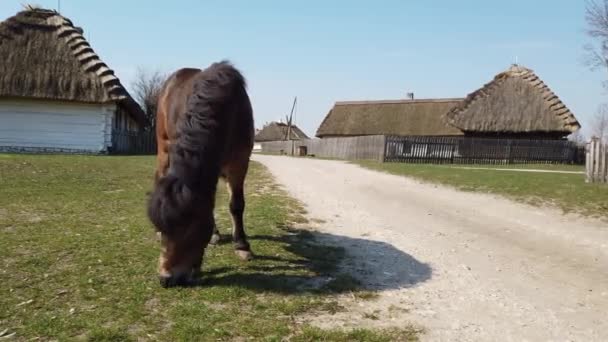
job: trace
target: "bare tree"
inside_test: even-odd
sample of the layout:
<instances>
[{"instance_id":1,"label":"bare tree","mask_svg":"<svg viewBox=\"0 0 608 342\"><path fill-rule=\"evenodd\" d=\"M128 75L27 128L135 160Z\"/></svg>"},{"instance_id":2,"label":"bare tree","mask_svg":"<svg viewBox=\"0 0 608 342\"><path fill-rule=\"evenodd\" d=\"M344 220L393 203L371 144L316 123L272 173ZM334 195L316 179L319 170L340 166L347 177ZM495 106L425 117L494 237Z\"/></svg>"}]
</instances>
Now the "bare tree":
<instances>
[{"instance_id":1,"label":"bare tree","mask_svg":"<svg viewBox=\"0 0 608 342\"><path fill-rule=\"evenodd\" d=\"M599 106L597 111L593 119L592 124L592 131L593 135L599 138L604 142L608 142L608 104L603 104Z\"/></svg>"},{"instance_id":2,"label":"bare tree","mask_svg":"<svg viewBox=\"0 0 608 342\"><path fill-rule=\"evenodd\" d=\"M585 17L587 24L587 34L593 41L584 46L585 54L585 58L584 63L592 70L603 69L608 72L608 0L587 0L586 5L586 13ZM603 86L608 89L608 81L603 81Z\"/></svg>"},{"instance_id":3,"label":"bare tree","mask_svg":"<svg viewBox=\"0 0 608 342\"><path fill-rule=\"evenodd\" d=\"M148 121L149 129L154 129L156 114L158 97L167 78L167 75L157 70L150 70L142 68L138 68L135 78L131 85L131 86L135 100L141 105L146 115Z\"/></svg>"},{"instance_id":4,"label":"bare tree","mask_svg":"<svg viewBox=\"0 0 608 342\"><path fill-rule=\"evenodd\" d=\"M569 140L577 144L578 145L583 145L586 143L586 139L580 129L568 136L568 140Z\"/></svg>"}]
</instances>

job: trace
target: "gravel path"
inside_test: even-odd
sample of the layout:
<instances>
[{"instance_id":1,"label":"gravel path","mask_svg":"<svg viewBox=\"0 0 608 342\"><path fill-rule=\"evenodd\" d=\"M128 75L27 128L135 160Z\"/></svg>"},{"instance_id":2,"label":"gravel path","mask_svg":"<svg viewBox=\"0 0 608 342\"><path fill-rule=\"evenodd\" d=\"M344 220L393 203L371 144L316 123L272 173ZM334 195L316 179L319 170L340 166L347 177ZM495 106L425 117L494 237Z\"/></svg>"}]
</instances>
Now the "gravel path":
<instances>
[{"instance_id":1,"label":"gravel path","mask_svg":"<svg viewBox=\"0 0 608 342\"><path fill-rule=\"evenodd\" d=\"M315 324L330 326L398 326L411 322L427 329L422 339L437 341L547 341L608 341L608 225L601 222L563 215L552 209L541 209L513 202L494 195L466 193L405 178L371 171L345 162L256 155L252 158L264 164L291 195L305 203L311 217L324 220L318 229L331 241L345 246L355 262L347 266L369 289L381 289L379 299L366 302L352 300L349 313L312 319Z\"/></svg>"}]
</instances>

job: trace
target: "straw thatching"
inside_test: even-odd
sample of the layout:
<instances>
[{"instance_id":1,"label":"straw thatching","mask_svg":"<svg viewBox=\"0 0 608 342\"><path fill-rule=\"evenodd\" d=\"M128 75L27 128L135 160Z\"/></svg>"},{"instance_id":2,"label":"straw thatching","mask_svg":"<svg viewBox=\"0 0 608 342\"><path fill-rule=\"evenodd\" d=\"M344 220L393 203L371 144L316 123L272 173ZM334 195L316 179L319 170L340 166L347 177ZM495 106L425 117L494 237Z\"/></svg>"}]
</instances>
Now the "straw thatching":
<instances>
[{"instance_id":1,"label":"straw thatching","mask_svg":"<svg viewBox=\"0 0 608 342\"><path fill-rule=\"evenodd\" d=\"M533 133L553 133L553 135L566 135L576 131L580 128L580 124L572 113L537 75L532 70L514 64L511 68L499 74L490 82L478 90L472 93L460 104L446 114L446 121L467 133L523 133L529 135Z\"/></svg>"},{"instance_id":2,"label":"straw thatching","mask_svg":"<svg viewBox=\"0 0 608 342\"><path fill-rule=\"evenodd\" d=\"M445 123L442 116L463 100L461 99L421 99L419 100L369 101L353 102L337 102L324 119L316 133L316 137L363 136L361 135L446 136L462 135L461 131Z\"/></svg>"},{"instance_id":3,"label":"straw thatching","mask_svg":"<svg viewBox=\"0 0 608 342\"><path fill-rule=\"evenodd\" d=\"M139 124L145 124L145 116L141 109L127 92L113 72L97 55L83 36L83 29L74 26L70 20L51 10L30 7L16 15L0 23L0 87L0 97L11 97L95 103L115 103L125 108Z\"/></svg>"},{"instance_id":4,"label":"straw thatching","mask_svg":"<svg viewBox=\"0 0 608 342\"><path fill-rule=\"evenodd\" d=\"M265 126L256 134L255 139L256 142L274 141L280 141L287 140L288 130L288 125L284 123L278 122L272 122ZM298 140L309 139L309 137L300 129L295 125L291 125L291 136L290 140Z\"/></svg>"}]
</instances>

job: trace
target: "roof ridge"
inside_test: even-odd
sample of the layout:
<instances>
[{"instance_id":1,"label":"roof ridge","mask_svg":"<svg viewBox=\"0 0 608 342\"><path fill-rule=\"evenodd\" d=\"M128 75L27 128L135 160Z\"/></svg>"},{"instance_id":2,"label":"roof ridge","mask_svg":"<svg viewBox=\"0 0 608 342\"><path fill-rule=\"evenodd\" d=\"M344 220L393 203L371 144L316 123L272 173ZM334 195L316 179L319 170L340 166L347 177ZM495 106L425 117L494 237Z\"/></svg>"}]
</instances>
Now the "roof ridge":
<instances>
[{"instance_id":1,"label":"roof ridge","mask_svg":"<svg viewBox=\"0 0 608 342\"><path fill-rule=\"evenodd\" d=\"M428 98L424 99L416 99L412 100L406 99L384 100L374 100L352 101L336 101L334 106L341 105L354 105L377 104L394 104L417 103L435 103L456 102L464 100L464 98Z\"/></svg>"},{"instance_id":2,"label":"roof ridge","mask_svg":"<svg viewBox=\"0 0 608 342\"><path fill-rule=\"evenodd\" d=\"M38 6L40 5L34 4L24 4L23 6L23 10L20 12L32 12L51 13L59 13L57 10L53 9L48 9Z\"/></svg>"},{"instance_id":3,"label":"roof ridge","mask_svg":"<svg viewBox=\"0 0 608 342\"><path fill-rule=\"evenodd\" d=\"M63 39L74 56L78 61L83 72L95 74L106 90L108 97L113 100L120 100L128 98L126 91L120 81L115 75L114 71L108 67L106 63L102 61L100 57L94 50L90 44L85 38L82 30L74 26L70 20L57 13L57 15L47 19L47 21L56 23L58 28L56 32L59 39Z\"/></svg>"}]
</instances>

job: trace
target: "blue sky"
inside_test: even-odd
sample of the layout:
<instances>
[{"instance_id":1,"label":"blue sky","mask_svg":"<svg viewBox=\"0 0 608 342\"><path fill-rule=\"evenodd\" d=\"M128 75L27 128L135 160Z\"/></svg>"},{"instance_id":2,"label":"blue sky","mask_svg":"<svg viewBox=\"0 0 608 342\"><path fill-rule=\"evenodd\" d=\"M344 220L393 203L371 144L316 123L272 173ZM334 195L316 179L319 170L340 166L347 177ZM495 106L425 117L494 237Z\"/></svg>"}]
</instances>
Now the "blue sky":
<instances>
[{"instance_id":1,"label":"blue sky","mask_svg":"<svg viewBox=\"0 0 608 342\"><path fill-rule=\"evenodd\" d=\"M248 79L257 127L288 114L294 95L298 96L297 123L311 136L335 101L403 98L407 92L414 92L417 98L463 97L492 79L495 74L509 67L517 57L520 63L534 70L573 111L588 134L592 117L598 105L606 100L606 91L600 84L608 74L604 70L590 71L582 64L585 43L584 0L526 0L498 1L485 0L369 1L194 1L146 1L110 0L99 1L61 0L61 12L84 30L94 49L128 87L138 67L171 72L180 67L205 67L215 61L226 58L234 62ZM8 17L20 10L23 0L1 0L0 17ZM36 4L50 8L57 8L57 0L36 0Z\"/></svg>"}]
</instances>

